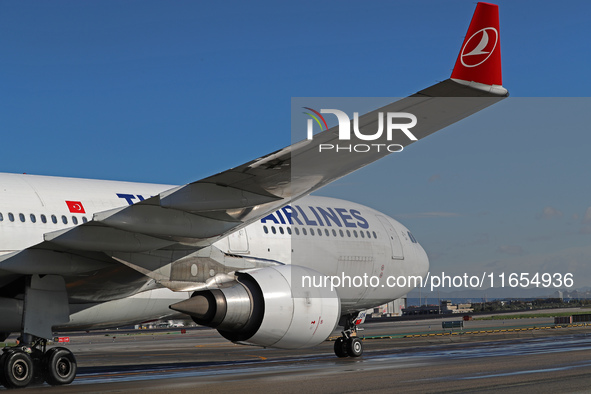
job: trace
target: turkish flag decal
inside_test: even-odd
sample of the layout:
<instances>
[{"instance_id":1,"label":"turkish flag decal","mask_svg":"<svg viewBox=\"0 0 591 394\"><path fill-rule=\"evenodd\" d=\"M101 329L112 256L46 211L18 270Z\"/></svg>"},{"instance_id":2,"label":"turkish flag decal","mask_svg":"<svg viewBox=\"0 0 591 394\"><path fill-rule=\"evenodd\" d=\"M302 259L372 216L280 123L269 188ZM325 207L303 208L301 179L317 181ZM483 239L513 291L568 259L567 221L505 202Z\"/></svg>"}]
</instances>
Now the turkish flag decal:
<instances>
[{"instance_id":1,"label":"turkish flag decal","mask_svg":"<svg viewBox=\"0 0 591 394\"><path fill-rule=\"evenodd\" d=\"M65 201L71 213L85 213L85 211L81 202L77 201Z\"/></svg>"}]
</instances>

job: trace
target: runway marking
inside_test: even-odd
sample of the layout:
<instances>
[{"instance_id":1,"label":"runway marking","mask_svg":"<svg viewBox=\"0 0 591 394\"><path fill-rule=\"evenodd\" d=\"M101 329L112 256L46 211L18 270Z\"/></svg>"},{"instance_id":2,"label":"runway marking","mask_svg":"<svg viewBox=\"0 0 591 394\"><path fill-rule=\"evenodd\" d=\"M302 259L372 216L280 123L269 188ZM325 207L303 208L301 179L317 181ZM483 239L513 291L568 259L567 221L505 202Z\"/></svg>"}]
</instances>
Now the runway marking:
<instances>
[{"instance_id":1,"label":"runway marking","mask_svg":"<svg viewBox=\"0 0 591 394\"><path fill-rule=\"evenodd\" d=\"M457 335L484 334L490 333L513 332L525 331L540 330L551 329L551 330L568 328L581 327L588 327L583 325L557 325L555 326L544 326L540 327L536 326L532 327L514 328L503 329L483 330L478 330L455 332L432 333L418 334L410 334L402 336L402 338L412 338L434 336Z\"/></svg>"},{"instance_id":2,"label":"runway marking","mask_svg":"<svg viewBox=\"0 0 591 394\"><path fill-rule=\"evenodd\" d=\"M515 371L501 373L484 375L476 376L460 377L459 379L465 380L469 380L491 378L520 375L526 374L543 373L561 371L566 371L572 369L591 366L590 362L585 364L575 365L569 365L561 367L557 367L531 370Z\"/></svg>"},{"instance_id":3,"label":"runway marking","mask_svg":"<svg viewBox=\"0 0 591 394\"><path fill-rule=\"evenodd\" d=\"M261 359L262 361L267 360L267 358L262 356L254 355L247 355L247 356Z\"/></svg>"}]
</instances>

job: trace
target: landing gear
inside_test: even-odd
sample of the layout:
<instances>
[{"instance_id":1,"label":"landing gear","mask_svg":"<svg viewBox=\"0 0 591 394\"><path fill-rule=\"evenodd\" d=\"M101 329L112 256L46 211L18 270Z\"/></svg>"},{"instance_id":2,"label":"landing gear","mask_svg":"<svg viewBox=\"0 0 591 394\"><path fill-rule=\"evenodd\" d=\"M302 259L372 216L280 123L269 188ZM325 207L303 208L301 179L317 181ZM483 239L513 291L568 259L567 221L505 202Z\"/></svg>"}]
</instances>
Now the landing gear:
<instances>
[{"instance_id":1,"label":"landing gear","mask_svg":"<svg viewBox=\"0 0 591 394\"><path fill-rule=\"evenodd\" d=\"M51 385L63 385L71 383L75 379L77 368L77 364L74 356L68 349L61 347L52 348L46 351L46 340L42 339L36 339L30 346L26 345L3 349L3 353L0 357L0 383L7 388L23 388L32 383L40 384L45 381Z\"/></svg>"},{"instance_id":2,"label":"landing gear","mask_svg":"<svg viewBox=\"0 0 591 394\"><path fill-rule=\"evenodd\" d=\"M351 357L360 357L363 353L363 345L361 339L357 337L352 337L347 340L347 354Z\"/></svg>"},{"instance_id":3,"label":"landing gear","mask_svg":"<svg viewBox=\"0 0 591 394\"><path fill-rule=\"evenodd\" d=\"M62 347L50 348L46 353L43 360L46 373L45 377L48 384L53 385L61 385L70 384L75 378L77 370L77 364L73 354L67 349Z\"/></svg>"},{"instance_id":4,"label":"landing gear","mask_svg":"<svg viewBox=\"0 0 591 394\"><path fill-rule=\"evenodd\" d=\"M344 329L341 336L335 340L334 349L335 355L340 358L348 357L360 357L363 353L363 342L357 335L358 329L356 323L357 315L349 315L343 316L344 322Z\"/></svg>"},{"instance_id":5,"label":"landing gear","mask_svg":"<svg viewBox=\"0 0 591 394\"><path fill-rule=\"evenodd\" d=\"M1 368L2 384L7 388L23 388L29 385L33 378L33 371L34 369L32 357L28 353L21 349L16 349L4 353L1 358Z\"/></svg>"},{"instance_id":6,"label":"landing gear","mask_svg":"<svg viewBox=\"0 0 591 394\"><path fill-rule=\"evenodd\" d=\"M340 358L348 357L347 348L347 338L343 337L340 337L335 340L334 347L334 351L336 356Z\"/></svg>"},{"instance_id":7,"label":"landing gear","mask_svg":"<svg viewBox=\"0 0 591 394\"><path fill-rule=\"evenodd\" d=\"M76 376L77 366L75 358L69 350L61 347L46 349L47 339L53 336L52 327L68 322L70 314L68 296L64 278L57 275L32 275L25 278L22 322L21 327L21 334L16 347L8 347L4 348L0 357L0 382L7 388L19 388L26 387L30 384L40 384L45 381L51 385L62 385L71 383ZM0 338L6 339L8 333L0 332Z\"/></svg>"}]
</instances>

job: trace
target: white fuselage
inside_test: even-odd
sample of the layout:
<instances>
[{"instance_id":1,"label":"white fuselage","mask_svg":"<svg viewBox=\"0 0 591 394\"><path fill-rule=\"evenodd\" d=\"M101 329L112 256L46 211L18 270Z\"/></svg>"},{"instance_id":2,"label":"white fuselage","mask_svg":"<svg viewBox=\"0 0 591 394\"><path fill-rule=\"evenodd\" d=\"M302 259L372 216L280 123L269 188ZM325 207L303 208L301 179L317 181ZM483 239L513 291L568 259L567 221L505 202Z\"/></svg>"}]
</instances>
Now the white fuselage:
<instances>
[{"instance_id":1,"label":"white fuselage","mask_svg":"<svg viewBox=\"0 0 591 394\"><path fill-rule=\"evenodd\" d=\"M388 278L402 276L425 276L428 270L428 260L424 250L405 227L393 219L370 208L347 201L323 197L307 196L215 242L212 246L227 255L251 257L258 260L281 264L292 264L314 269L324 275L345 278L350 277L353 283L337 287L343 314L362 310L399 298L412 289L415 285L395 286L387 282ZM92 220L93 214L111 209L127 206L174 187L175 186L10 174L0 174L0 254L9 254L37 245L45 240L46 234L63 230ZM107 299L96 302L72 283L67 283L71 304L70 323L58 328L63 329L108 327L135 323L166 317L174 314L167 306L191 295L186 292L174 292L156 285L152 279L147 278L127 292L115 292ZM18 331L17 321L0 322L0 331ZM375 277L370 286L355 280L365 277ZM12 278L8 273L0 278L0 284L7 284ZM218 273L213 270L207 274L213 276ZM5 308L0 302L0 313ZM4 267L0 261L0 272ZM5 299L7 305L13 302Z\"/></svg>"}]
</instances>

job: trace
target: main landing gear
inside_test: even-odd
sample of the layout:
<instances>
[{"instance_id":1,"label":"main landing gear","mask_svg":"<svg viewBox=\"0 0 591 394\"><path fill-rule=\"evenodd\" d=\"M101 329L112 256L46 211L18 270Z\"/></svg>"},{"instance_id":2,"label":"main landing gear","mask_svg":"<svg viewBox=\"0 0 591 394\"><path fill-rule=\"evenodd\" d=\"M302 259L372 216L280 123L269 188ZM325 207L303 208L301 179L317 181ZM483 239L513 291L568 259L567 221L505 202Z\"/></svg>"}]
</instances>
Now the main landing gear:
<instances>
[{"instance_id":1,"label":"main landing gear","mask_svg":"<svg viewBox=\"0 0 591 394\"><path fill-rule=\"evenodd\" d=\"M32 275L25 278L22 322L18 346L3 349L0 359L0 383L7 388L23 388L32 383L41 383L45 381L51 385L63 385L71 383L75 378L77 370L77 364L74 356L68 349L61 347L54 347L47 350L47 339L53 336L52 327L69 322L69 312L70 314L68 296L64 278L57 275ZM6 338L7 333L0 333L0 337Z\"/></svg>"},{"instance_id":2,"label":"main landing gear","mask_svg":"<svg viewBox=\"0 0 591 394\"><path fill-rule=\"evenodd\" d=\"M27 387L30 383L40 384L45 381L51 385L63 385L71 383L75 379L77 368L77 364L74 355L68 349L61 347L56 347L46 350L46 345L47 341L44 339L36 338L30 345L26 344L3 349L3 353L0 357L0 383L7 388L22 388Z\"/></svg>"},{"instance_id":3,"label":"main landing gear","mask_svg":"<svg viewBox=\"0 0 591 394\"><path fill-rule=\"evenodd\" d=\"M342 333L342 336L337 339L334 344L334 351L336 356L340 358L349 357L360 357L363 353L363 342L357 335L358 329L356 323L357 315L345 315L344 329Z\"/></svg>"}]
</instances>

